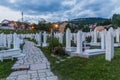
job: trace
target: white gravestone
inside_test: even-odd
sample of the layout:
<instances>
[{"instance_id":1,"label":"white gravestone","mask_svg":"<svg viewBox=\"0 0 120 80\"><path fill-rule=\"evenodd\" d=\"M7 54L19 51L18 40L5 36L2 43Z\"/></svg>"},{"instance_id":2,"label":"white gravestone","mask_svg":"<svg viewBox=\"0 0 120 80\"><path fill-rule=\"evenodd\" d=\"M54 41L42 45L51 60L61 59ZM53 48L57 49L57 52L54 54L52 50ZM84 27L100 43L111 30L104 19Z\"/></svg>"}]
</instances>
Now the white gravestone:
<instances>
[{"instance_id":1,"label":"white gravestone","mask_svg":"<svg viewBox=\"0 0 120 80\"><path fill-rule=\"evenodd\" d=\"M3 39L3 35L5 34L1 33L0 36L0 46L3 46L3 41L4 43Z\"/></svg>"},{"instance_id":2,"label":"white gravestone","mask_svg":"<svg viewBox=\"0 0 120 80\"><path fill-rule=\"evenodd\" d=\"M105 31L102 31L101 34L101 49L103 49L104 51L105 47Z\"/></svg>"},{"instance_id":3,"label":"white gravestone","mask_svg":"<svg viewBox=\"0 0 120 80\"><path fill-rule=\"evenodd\" d=\"M77 36L75 32L74 34L74 41L75 45L77 41Z\"/></svg>"},{"instance_id":4,"label":"white gravestone","mask_svg":"<svg viewBox=\"0 0 120 80\"><path fill-rule=\"evenodd\" d=\"M77 51L75 52L82 54L83 50L82 52L82 40L83 42L82 37L82 31L78 31L77 36Z\"/></svg>"},{"instance_id":5,"label":"white gravestone","mask_svg":"<svg viewBox=\"0 0 120 80\"><path fill-rule=\"evenodd\" d=\"M59 41L62 45L63 41L63 34L61 33L59 33Z\"/></svg>"},{"instance_id":6,"label":"white gravestone","mask_svg":"<svg viewBox=\"0 0 120 80\"><path fill-rule=\"evenodd\" d=\"M47 46L47 35L45 31L44 30L43 37L43 47Z\"/></svg>"},{"instance_id":7,"label":"white gravestone","mask_svg":"<svg viewBox=\"0 0 120 80\"><path fill-rule=\"evenodd\" d=\"M66 48L67 50L71 50L71 32L69 28L67 28L66 33Z\"/></svg>"},{"instance_id":8,"label":"white gravestone","mask_svg":"<svg viewBox=\"0 0 120 80\"><path fill-rule=\"evenodd\" d=\"M3 46L6 47L7 47L7 39L5 38L7 38L5 34L3 36Z\"/></svg>"},{"instance_id":9,"label":"white gravestone","mask_svg":"<svg viewBox=\"0 0 120 80\"><path fill-rule=\"evenodd\" d=\"M93 35L94 41L94 43L97 43L97 32L95 28L94 33L94 37Z\"/></svg>"},{"instance_id":10,"label":"white gravestone","mask_svg":"<svg viewBox=\"0 0 120 80\"><path fill-rule=\"evenodd\" d=\"M7 47L10 48L11 48L11 40L10 35L11 34L7 35Z\"/></svg>"},{"instance_id":11,"label":"white gravestone","mask_svg":"<svg viewBox=\"0 0 120 80\"><path fill-rule=\"evenodd\" d=\"M14 49L20 49L20 43L19 38L18 38L16 33L14 33L13 36L13 43Z\"/></svg>"},{"instance_id":12,"label":"white gravestone","mask_svg":"<svg viewBox=\"0 0 120 80\"><path fill-rule=\"evenodd\" d=\"M119 40L120 36L119 29L117 29L115 33L116 33L116 42L120 43L118 42L120 42L120 38Z\"/></svg>"},{"instance_id":13,"label":"white gravestone","mask_svg":"<svg viewBox=\"0 0 120 80\"><path fill-rule=\"evenodd\" d=\"M38 46L41 46L42 44L42 35L41 31L38 35Z\"/></svg>"},{"instance_id":14,"label":"white gravestone","mask_svg":"<svg viewBox=\"0 0 120 80\"><path fill-rule=\"evenodd\" d=\"M113 34L109 31L108 30L106 37L106 51L105 58L107 61L111 61L111 60L114 56L114 39Z\"/></svg>"}]
</instances>

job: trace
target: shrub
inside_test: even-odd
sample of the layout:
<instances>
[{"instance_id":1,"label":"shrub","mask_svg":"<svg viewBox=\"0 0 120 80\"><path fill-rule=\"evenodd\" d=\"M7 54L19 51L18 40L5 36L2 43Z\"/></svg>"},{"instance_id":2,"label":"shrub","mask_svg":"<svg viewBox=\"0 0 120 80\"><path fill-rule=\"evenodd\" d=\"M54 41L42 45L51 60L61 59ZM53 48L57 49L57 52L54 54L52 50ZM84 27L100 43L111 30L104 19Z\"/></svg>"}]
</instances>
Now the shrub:
<instances>
[{"instance_id":1,"label":"shrub","mask_svg":"<svg viewBox=\"0 0 120 80\"><path fill-rule=\"evenodd\" d=\"M48 47L48 48L51 54L52 53L56 55L63 56L67 55L66 54L64 48L62 48L63 46L62 45L57 38L53 38L51 42Z\"/></svg>"},{"instance_id":2,"label":"shrub","mask_svg":"<svg viewBox=\"0 0 120 80\"><path fill-rule=\"evenodd\" d=\"M52 53L56 55L65 56L66 55L65 50L61 47L55 47L52 49Z\"/></svg>"},{"instance_id":3,"label":"shrub","mask_svg":"<svg viewBox=\"0 0 120 80\"><path fill-rule=\"evenodd\" d=\"M51 52L53 51L51 50L55 47L62 47L62 44L58 42L60 41L56 38L53 38L48 47L48 48L50 51Z\"/></svg>"},{"instance_id":4,"label":"shrub","mask_svg":"<svg viewBox=\"0 0 120 80\"><path fill-rule=\"evenodd\" d=\"M92 37L91 36L87 36L86 39L87 42L91 42Z\"/></svg>"}]
</instances>

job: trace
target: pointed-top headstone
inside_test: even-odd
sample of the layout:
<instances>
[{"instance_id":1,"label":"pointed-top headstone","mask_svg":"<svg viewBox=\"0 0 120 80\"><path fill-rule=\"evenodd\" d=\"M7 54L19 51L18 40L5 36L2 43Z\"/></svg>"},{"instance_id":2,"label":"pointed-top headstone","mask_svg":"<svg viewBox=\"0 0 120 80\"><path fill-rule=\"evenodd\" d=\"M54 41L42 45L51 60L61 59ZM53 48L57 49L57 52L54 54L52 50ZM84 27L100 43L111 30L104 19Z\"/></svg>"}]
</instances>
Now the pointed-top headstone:
<instances>
[{"instance_id":1,"label":"pointed-top headstone","mask_svg":"<svg viewBox=\"0 0 120 80\"><path fill-rule=\"evenodd\" d=\"M104 51L105 47L105 41L106 43L105 38L105 31L102 31L101 34L101 49L103 49Z\"/></svg>"},{"instance_id":2,"label":"pointed-top headstone","mask_svg":"<svg viewBox=\"0 0 120 80\"><path fill-rule=\"evenodd\" d=\"M20 47L20 42L16 33L14 33L13 36L13 43L14 49L19 49Z\"/></svg>"},{"instance_id":3,"label":"pointed-top headstone","mask_svg":"<svg viewBox=\"0 0 120 80\"><path fill-rule=\"evenodd\" d=\"M82 31L78 31L77 36L77 53L82 54L82 41L83 43L82 36Z\"/></svg>"},{"instance_id":4,"label":"pointed-top headstone","mask_svg":"<svg viewBox=\"0 0 120 80\"><path fill-rule=\"evenodd\" d=\"M106 51L105 58L107 61L111 61L111 60L114 56L114 39L113 34L109 31L108 30L106 37Z\"/></svg>"},{"instance_id":5,"label":"pointed-top headstone","mask_svg":"<svg viewBox=\"0 0 120 80\"><path fill-rule=\"evenodd\" d=\"M71 31L68 27L66 31L66 48L67 50L71 48Z\"/></svg>"},{"instance_id":6,"label":"pointed-top headstone","mask_svg":"<svg viewBox=\"0 0 120 80\"><path fill-rule=\"evenodd\" d=\"M47 45L47 36L46 31L44 31L43 36L43 45L41 46L46 47Z\"/></svg>"},{"instance_id":7,"label":"pointed-top headstone","mask_svg":"<svg viewBox=\"0 0 120 80\"><path fill-rule=\"evenodd\" d=\"M94 43L97 43L97 31L95 27L94 32L94 38L93 36L94 40Z\"/></svg>"},{"instance_id":8,"label":"pointed-top headstone","mask_svg":"<svg viewBox=\"0 0 120 80\"><path fill-rule=\"evenodd\" d=\"M114 30L113 27L110 27L108 31L112 33L113 36L115 36Z\"/></svg>"}]
</instances>

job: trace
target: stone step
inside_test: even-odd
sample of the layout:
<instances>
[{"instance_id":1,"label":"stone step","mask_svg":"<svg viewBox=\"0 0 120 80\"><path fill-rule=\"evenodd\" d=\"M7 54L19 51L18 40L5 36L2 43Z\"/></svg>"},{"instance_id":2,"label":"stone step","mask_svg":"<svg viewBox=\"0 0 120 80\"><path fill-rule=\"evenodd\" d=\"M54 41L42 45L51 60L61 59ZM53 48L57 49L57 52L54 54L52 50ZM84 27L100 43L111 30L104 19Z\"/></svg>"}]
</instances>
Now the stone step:
<instances>
[{"instance_id":1,"label":"stone step","mask_svg":"<svg viewBox=\"0 0 120 80\"><path fill-rule=\"evenodd\" d=\"M30 69L30 65L17 65L19 66L14 66L12 67L12 71L16 71L29 70Z\"/></svg>"},{"instance_id":2,"label":"stone step","mask_svg":"<svg viewBox=\"0 0 120 80\"><path fill-rule=\"evenodd\" d=\"M44 63L39 63L41 64L31 64L30 66L30 70L36 70L45 69L49 69L50 67L50 66Z\"/></svg>"}]
</instances>

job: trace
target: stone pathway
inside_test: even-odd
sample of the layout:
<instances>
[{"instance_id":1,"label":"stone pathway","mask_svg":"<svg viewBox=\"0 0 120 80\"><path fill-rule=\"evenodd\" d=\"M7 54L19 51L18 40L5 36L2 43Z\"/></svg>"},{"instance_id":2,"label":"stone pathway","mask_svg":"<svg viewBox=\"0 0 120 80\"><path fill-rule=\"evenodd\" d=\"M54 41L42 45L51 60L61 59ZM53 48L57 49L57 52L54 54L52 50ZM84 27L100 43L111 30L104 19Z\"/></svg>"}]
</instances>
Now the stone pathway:
<instances>
[{"instance_id":1,"label":"stone pathway","mask_svg":"<svg viewBox=\"0 0 120 80\"><path fill-rule=\"evenodd\" d=\"M58 80L57 77L58 76L56 76L51 72L50 68L50 64L47 59L39 48L35 47L33 42L26 41L23 49L23 53L27 55L25 57L20 59L13 65L12 69L17 71L12 72L6 80Z\"/></svg>"}]
</instances>

